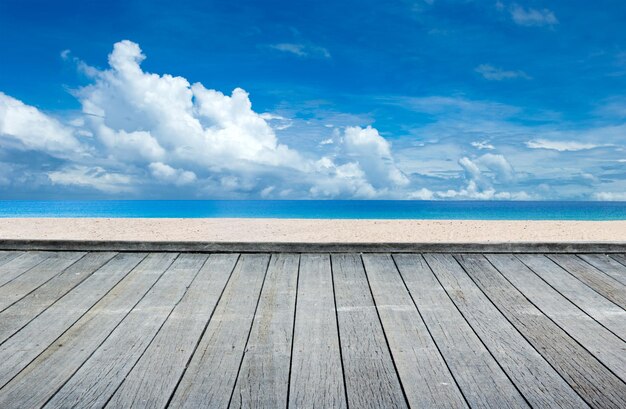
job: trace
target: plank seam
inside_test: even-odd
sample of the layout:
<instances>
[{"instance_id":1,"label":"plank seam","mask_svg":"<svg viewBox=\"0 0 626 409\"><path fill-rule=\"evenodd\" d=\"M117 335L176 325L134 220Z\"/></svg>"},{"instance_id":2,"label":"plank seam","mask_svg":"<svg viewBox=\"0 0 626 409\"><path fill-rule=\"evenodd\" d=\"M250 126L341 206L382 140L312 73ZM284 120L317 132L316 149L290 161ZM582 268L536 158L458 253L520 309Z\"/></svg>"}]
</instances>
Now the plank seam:
<instances>
[{"instance_id":1,"label":"plank seam","mask_svg":"<svg viewBox=\"0 0 626 409\"><path fill-rule=\"evenodd\" d=\"M176 308L182 301L185 296L195 281L199 273L206 263L209 257L207 256L198 270L195 274L193 278L181 296L176 302L149 342L138 358L124 377L124 378L110 395L102 407L106 407L117 392L122 386L126 380L128 376L133 370L139 362L149 348L152 344L161 330L172 314Z\"/></svg>"},{"instance_id":2,"label":"plank seam","mask_svg":"<svg viewBox=\"0 0 626 409\"><path fill-rule=\"evenodd\" d=\"M204 326L203 330L198 338L196 344L185 365L181 374L166 403L165 408L169 407L180 384L189 366L189 365L195 354L201 341L205 334L209 324L221 300L225 290L229 283L233 273L242 255L238 254L236 259L231 270L227 280L226 280L218 298L209 317Z\"/></svg>"},{"instance_id":3,"label":"plank seam","mask_svg":"<svg viewBox=\"0 0 626 409\"><path fill-rule=\"evenodd\" d=\"M594 321L611 333L624 342L626 342L625 340L605 325L594 317L585 311L581 307L551 284L546 280L531 267L527 264L520 258L515 255L514 256L532 272L549 286L571 303L577 306L582 312L588 316ZM557 266L562 269L558 264ZM607 301L611 301L607 299Z\"/></svg>"},{"instance_id":4,"label":"plank seam","mask_svg":"<svg viewBox=\"0 0 626 409\"><path fill-rule=\"evenodd\" d=\"M373 293L368 273L364 262L361 253L360 259L366 279L372 300L374 304L376 312L382 331L389 353L394 369L396 373L403 396L408 407L410 408L411 406L408 399L402 379L398 370L396 362L388 340L384 325L382 321L376 300ZM396 269L399 275L399 272L396 265Z\"/></svg>"},{"instance_id":5,"label":"plank seam","mask_svg":"<svg viewBox=\"0 0 626 409\"><path fill-rule=\"evenodd\" d=\"M573 255L587 265L594 268L599 271L602 272L605 276L609 277L614 280L623 287L625 285L618 280L599 267L582 258L579 253L577 253L573 254ZM608 257L612 260L616 260L615 259L606 255Z\"/></svg>"},{"instance_id":6,"label":"plank seam","mask_svg":"<svg viewBox=\"0 0 626 409\"><path fill-rule=\"evenodd\" d=\"M42 407L45 407L74 376L103 344L134 309L146 296L171 266L178 257L177 255L163 272L159 276L159 277L146 291L137 302L133 305L119 322L114 326L106 337L91 351L89 355L76 369L43 404ZM143 258L128 274L134 270L145 258ZM68 331L78 321L77 319L64 333ZM93 306L85 313L85 314L89 312ZM112 287L110 291L117 285ZM123 279L127 276L126 274ZM59 337L58 339L64 334Z\"/></svg>"},{"instance_id":7,"label":"plank seam","mask_svg":"<svg viewBox=\"0 0 626 409\"><path fill-rule=\"evenodd\" d=\"M73 322L69 325L67 329L60 334L50 345L51 345L62 336L77 322L95 305L107 295L131 272L145 259L146 255L132 268L128 272L109 288L104 295L94 302L92 306ZM7 341L14 336L20 332L16 330L16 332L0 343L0 347ZM0 390L7 384L16 376L21 372L21 371L13 377L3 385L0 386ZM58 299L52 304L56 304L60 300L66 296L71 290L70 291ZM39 356L39 355L31 360L27 366ZM102 268L107 264L113 259L111 259L100 268ZM22 330L26 325L19 329Z\"/></svg>"},{"instance_id":8,"label":"plank seam","mask_svg":"<svg viewBox=\"0 0 626 409\"><path fill-rule=\"evenodd\" d=\"M77 263L89 254L89 252L84 252L84 254L68 266L57 273L30 291L19 298L1 310L0 309L0 313L4 312L4 311L34 292L38 289L66 271L68 269ZM5 283L5 285L7 284L9 283Z\"/></svg>"},{"instance_id":9,"label":"plank seam","mask_svg":"<svg viewBox=\"0 0 626 409\"><path fill-rule=\"evenodd\" d=\"M292 331L290 351L290 359L288 375L287 384L286 409L288 409L289 405L291 385L291 380L293 361L294 340L295 336L295 331L297 315L297 309L298 295L300 275L300 271L302 255L298 253L298 263L296 283L294 309L292 327Z\"/></svg>"},{"instance_id":10,"label":"plank seam","mask_svg":"<svg viewBox=\"0 0 626 409\"><path fill-rule=\"evenodd\" d=\"M575 278L586 286L621 309L624 310L624 307L620 306L614 301L609 298L605 295L600 292L592 286L585 282L567 269L557 261L550 257L550 254L545 254L544 257L546 257L560 268L565 271L570 275ZM623 285L611 277L609 278L614 281L619 285L621 286Z\"/></svg>"},{"instance_id":11,"label":"plank seam","mask_svg":"<svg viewBox=\"0 0 626 409\"><path fill-rule=\"evenodd\" d=\"M488 347L456 303L440 280L438 276L434 271L426 258L420 255L428 267L437 282L454 306L464 320L488 353L493 359L506 377L529 407L532 408L531 404L507 372L502 366L489 347ZM412 295L409 290L409 293L413 299ZM400 274L402 277L404 282L404 277ZM394 259L394 263L396 263L395 258ZM428 327L425 321L425 325Z\"/></svg>"},{"instance_id":12,"label":"plank seam","mask_svg":"<svg viewBox=\"0 0 626 409\"><path fill-rule=\"evenodd\" d=\"M614 257L614 255L612 254L607 254L607 256L611 258L613 260L622 265L626 267L626 263L621 261L619 258Z\"/></svg>"},{"instance_id":13,"label":"plank seam","mask_svg":"<svg viewBox=\"0 0 626 409\"><path fill-rule=\"evenodd\" d=\"M587 348L565 329L547 314L537 305L529 298L527 297L525 293L512 283L488 258L483 256L484 259L516 290L532 305L576 343L596 361L606 369L613 375L618 379L624 383L624 381L608 367L597 357ZM575 306L580 310L580 309L576 304L567 299L566 299L569 303ZM581 310L586 316L587 314Z\"/></svg>"},{"instance_id":14,"label":"plank seam","mask_svg":"<svg viewBox=\"0 0 626 409\"><path fill-rule=\"evenodd\" d=\"M15 259L16 258L26 253L23 251L14 251L14 254L11 254L7 257L3 259L0 263L0 267Z\"/></svg>"},{"instance_id":15,"label":"plank seam","mask_svg":"<svg viewBox=\"0 0 626 409\"><path fill-rule=\"evenodd\" d=\"M10 283L24 274L28 272L37 267L45 261L52 257L53 253L44 251L38 251L41 253L48 253L47 257L44 257L43 259L21 273L14 277L10 280L0 285L0 288ZM30 252L26 252L23 254L27 254ZM36 250L32 252L37 252ZM67 251L71 251L73 250L69 250Z\"/></svg>"},{"instance_id":16,"label":"plank seam","mask_svg":"<svg viewBox=\"0 0 626 409\"><path fill-rule=\"evenodd\" d=\"M336 295L334 275L334 270L333 266L332 257L328 253L328 258L330 266L331 274L331 280L333 292L333 298L335 317L336 326L338 338L340 360L342 375L343 382L344 386L344 392L346 403L346 409L349 409L349 405L347 383L345 374L343 353L341 346L341 335L339 325L339 321L337 307Z\"/></svg>"},{"instance_id":17,"label":"plank seam","mask_svg":"<svg viewBox=\"0 0 626 409\"><path fill-rule=\"evenodd\" d=\"M551 362L546 359L546 358L538 349L517 327L502 311L498 306L476 282L472 276L468 273L464 265L459 261L455 255L453 256L457 263L463 270L465 273L474 284L485 296L489 301L498 311L510 324L526 341L537 353L555 372L563 381L576 395L580 397L582 401L586 403L589 407L593 407L577 390L572 387L570 383L566 380L561 372L557 370ZM496 269L497 272L501 274L499 270ZM541 313L545 316L545 314Z\"/></svg>"},{"instance_id":18,"label":"plank seam","mask_svg":"<svg viewBox=\"0 0 626 409\"><path fill-rule=\"evenodd\" d=\"M13 332L13 333L0 343L0 345L5 342L14 335L20 331L34 320L53 306L69 293L81 284L95 273L102 268L120 253L114 253L112 257L97 268L89 274L84 277L84 278L54 300L53 302L31 318L21 326Z\"/></svg>"},{"instance_id":19,"label":"plank seam","mask_svg":"<svg viewBox=\"0 0 626 409\"><path fill-rule=\"evenodd\" d=\"M267 276L267 274L271 260L276 255L272 255L272 256L268 258L261 287L258 295L257 300L246 339L238 368L233 384L227 407L229 408L234 395L235 388L237 384L239 377L242 365L247 351L247 346L251 335L255 320L257 311L259 306Z\"/></svg>"}]
</instances>

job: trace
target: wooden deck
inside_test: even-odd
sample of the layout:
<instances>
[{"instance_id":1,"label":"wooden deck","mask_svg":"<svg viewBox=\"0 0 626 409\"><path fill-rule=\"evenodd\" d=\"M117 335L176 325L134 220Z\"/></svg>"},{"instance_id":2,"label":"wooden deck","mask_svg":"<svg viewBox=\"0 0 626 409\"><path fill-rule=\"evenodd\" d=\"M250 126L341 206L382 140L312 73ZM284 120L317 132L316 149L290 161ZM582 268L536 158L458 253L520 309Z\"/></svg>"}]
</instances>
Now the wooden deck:
<instances>
[{"instance_id":1,"label":"wooden deck","mask_svg":"<svg viewBox=\"0 0 626 409\"><path fill-rule=\"evenodd\" d=\"M626 256L618 254L493 254L277 253L204 253L80 251L1 251L0 256L0 408L166 408L281 408L457 408L562 407L626 408Z\"/></svg>"}]
</instances>

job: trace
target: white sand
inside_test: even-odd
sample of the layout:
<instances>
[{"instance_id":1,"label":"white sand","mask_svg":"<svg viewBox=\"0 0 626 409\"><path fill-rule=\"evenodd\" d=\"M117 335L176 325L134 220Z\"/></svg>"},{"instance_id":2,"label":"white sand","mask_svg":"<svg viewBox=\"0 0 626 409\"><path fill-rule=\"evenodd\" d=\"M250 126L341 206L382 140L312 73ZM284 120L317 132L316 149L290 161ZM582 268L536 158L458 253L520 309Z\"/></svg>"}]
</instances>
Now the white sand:
<instances>
[{"instance_id":1,"label":"white sand","mask_svg":"<svg viewBox=\"0 0 626 409\"><path fill-rule=\"evenodd\" d=\"M384 242L405 243L409 242L426 243L447 242L451 243L476 242L626 242L626 221L494 221L448 220L346 220L308 219L125 219L91 218L10 218L0 220L0 239L96 240L241 242Z\"/></svg>"}]
</instances>

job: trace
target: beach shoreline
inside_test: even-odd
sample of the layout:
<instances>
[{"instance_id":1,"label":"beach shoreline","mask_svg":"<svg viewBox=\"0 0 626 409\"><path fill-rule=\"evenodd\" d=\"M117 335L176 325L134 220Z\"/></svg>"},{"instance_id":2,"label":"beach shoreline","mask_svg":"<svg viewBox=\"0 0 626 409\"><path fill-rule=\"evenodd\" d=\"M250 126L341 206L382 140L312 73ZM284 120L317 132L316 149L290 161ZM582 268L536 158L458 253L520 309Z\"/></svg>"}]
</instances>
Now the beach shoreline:
<instances>
[{"instance_id":1,"label":"beach shoreline","mask_svg":"<svg viewBox=\"0 0 626 409\"><path fill-rule=\"evenodd\" d=\"M626 242L626 221L548 221L526 220L406 220L340 219L290 219L196 218L192 219L172 218L0 218L0 240L68 240L91 241L199 242L290 243L534 243Z\"/></svg>"}]
</instances>

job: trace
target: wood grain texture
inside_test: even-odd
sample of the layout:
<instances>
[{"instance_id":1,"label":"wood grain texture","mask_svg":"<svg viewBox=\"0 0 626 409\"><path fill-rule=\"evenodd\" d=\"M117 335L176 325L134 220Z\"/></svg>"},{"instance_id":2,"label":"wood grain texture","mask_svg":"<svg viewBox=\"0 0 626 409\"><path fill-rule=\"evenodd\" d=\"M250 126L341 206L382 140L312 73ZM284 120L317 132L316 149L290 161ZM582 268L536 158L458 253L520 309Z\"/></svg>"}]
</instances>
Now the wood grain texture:
<instances>
[{"instance_id":1,"label":"wood grain texture","mask_svg":"<svg viewBox=\"0 0 626 409\"><path fill-rule=\"evenodd\" d=\"M403 383L409 404L413 407L430 407L443 404L449 407L467 407L465 400L455 381L412 300L390 255L372 255L364 254L363 260L376 305L401 379Z\"/></svg>"},{"instance_id":2,"label":"wood grain texture","mask_svg":"<svg viewBox=\"0 0 626 409\"><path fill-rule=\"evenodd\" d=\"M269 254L247 254L241 256L203 337L171 401L172 407L191 408L203 407L220 408L227 408L233 390L243 355L268 265Z\"/></svg>"},{"instance_id":3,"label":"wood grain texture","mask_svg":"<svg viewBox=\"0 0 626 409\"><path fill-rule=\"evenodd\" d=\"M176 254L151 254L121 253L34 320L9 341L26 333L34 340L27 350L37 357L8 384L0 390L0 407L22 408L26 409L40 407L48 401L56 392L80 367L117 326L161 276L175 258ZM39 344L37 334L53 334L62 328L69 328L48 347L47 341ZM25 366L29 361L18 356L20 364ZM38 348L45 349L38 357ZM51 323L47 328L45 322Z\"/></svg>"},{"instance_id":4,"label":"wood grain texture","mask_svg":"<svg viewBox=\"0 0 626 409\"><path fill-rule=\"evenodd\" d=\"M294 336L289 395L289 408L347 408L335 307L330 259L329 254L301 254Z\"/></svg>"},{"instance_id":5,"label":"wood grain texture","mask_svg":"<svg viewBox=\"0 0 626 409\"><path fill-rule=\"evenodd\" d=\"M238 258L238 254L213 254L209 258L192 283L182 300L176 307L158 334L108 403L106 408L164 408L173 392L189 361L212 314Z\"/></svg>"},{"instance_id":6,"label":"wood grain texture","mask_svg":"<svg viewBox=\"0 0 626 409\"><path fill-rule=\"evenodd\" d=\"M299 255L282 253L272 255L244 357L235 386L230 408L272 408L285 407L287 403L291 354L299 260Z\"/></svg>"},{"instance_id":7,"label":"wood grain texture","mask_svg":"<svg viewBox=\"0 0 626 409\"><path fill-rule=\"evenodd\" d=\"M424 254L425 260L457 307L532 407L584 408L588 406L580 397L502 314L465 272L451 254Z\"/></svg>"},{"instance_id":8,"label":"wood grain texture","mask_svg":"<svg viewBox=\"0 0 626 409\"><path fill-rule=\"evenodd\" d=\"M607 254L578 254L578 256L585 261L621 283L622 284L626 285L626 265L622 264Z\"/></svg>"},{"instance_id":9,"label":"wood grain texture","mask_svg":"<svg viewBox=\"0 0 626 409\"><path fill-rule=\"evenodd\" d=\"M206 260L207 254L181 254L171 265L163 275L107 338L80 368L62 387L44 407L48 409L72 407L91 408L100 408L104 406L136 363L176 305L181 300L190 284ZM161 374L162 377L170 374Z\"/></svg>"},{"instance_id":10,"label":"wood grain texture","mask_svg":"<svg viewBox=\"0 0 626 409\"><path fill-rule=\"evenodd\" d=\"M366 408L392 407L397 408L408 407L402 389L371 294L360 256L356 254L333 254L331 258L335 292L337 314L343 361L343 366L349 405L353 407ZM367 376L374 373L378 376Z\"/></svg>"},{"instance_id":11,"label":"wood grain texture","mask_svg":"<svg viewBox=\"0 0 626 409\"><path fill-rule=\"evenodd\" d=\"M0 288L25 272L42 262L47 258L53 256L54 252L28 251L15 258L14 258L0 266Z\"/></svg>"},{"instance_id":12,"label":"wood grain texture","mask_svg":"<svg viewBox=\"0 0 626 409\"><path fill-rule=\"evenodd\" d=\"M590 287L563 269L545 256L541 255L535 255L525 254L517 257L540 277L556 290L612 332L623 340L626 340L626 311L598 293Z\"/></svg>"},{"instance_id":13,"label":"wood grain texture","mask_svg":"<svg viewBox=\"0 0 626 409\"><path fill-rule=\"evenodd\" d=\"M549 258L571 274L589 286L602 295L622 308L626 308L626 286L587 263L574 255L568 254L550 254Z\"/></svg>"},{"instance_id":14,"label":"wood grain texture","mask_svg":"<svg viewBox=\"0 0 626 409\"><path fill-rule=\"evenodd\" d=\"M625 266L626 266L626 254L610 254L610 257L617 261L621 264Z\"/></svg>"},{"instance_id":15,"label":"wood grain texture","mask_svg":"<svg viewBox=\"0 0 626 409\"><path fill-rule=\"evenodd\" d=\"M387 314L399 315L404 314L418 315L404 324L391 320L387 333L391 343L391 332L407 326L409 331L413 328L423 328L419 334L409 336L409 344L413 344L412 349L402 348L403 351L419 352L418 359L424 355L431 356L435 353L421 354L423 350L434 349L426 339L418 344L412 339L426 338L424 324L415 321L420 317L412 306L416 304L424 321L471 408L525 408L529 406L457 309L437 280L421 255L394 255L400 273L398 273L390 256L363 255L363 256L377 304L383 319L383 311L388 310ZM452 389L454 385L451 380L439 379L436 383L431 380L439 378L430 372L437 368L442 371L441 363L416 362L411 365L408 360L408 370L415 372L401 379L422 379L423 388L432 388L432 383L438 386L445 395L436 397L433 403L450 401L452 397L456 397L456 401L448 402L446 406L459 405L458 396ZM403 280L410 292L412 299L404 290ZM448 385L447 390L438 385Z\"/></svg>"},{"instance_id":16,"label":"wood grain texture","mask_svg":"<svg viewBox=\"0 0 626 409\"><path fill-rule=\"evenodd\" d=\"M116 255L116 253L106 252L94 252L87 255L55 277L34 291L0 313L0 343L3 342L51 305L87 278L94 272Z\"/></svg>"},{"instance_id":17,"label":"wood grain texture","mask_svg":"<svg viewBox=\"0 0 626 409\"><path fill-rule=\"evenodd\" d=\"M152 408L181 407L242 408L453 407L492 408L565 407L626 407L626 342L626 312L619 306L622 266L619 255L590 254L547 256L540 254L451 254L446 252L425 255L406 253L391 255L381 245L373 254L337 253L338 246L312 247L313 251L333 249L334 253L248 253L244 254L95 252L83 255L80 251L0 253L0 322L0 408L22 409L67 407ZM585 283L575 275L592 277Z\"/></svg>"},{"instance_id":18,"label":"wood grain texture","mask_svg":"<svg viewBox=\"0 0 626 409\"><path fill-rule=\"evenodd\" d=\"M483 255L461 255L456 257L474 281L509 320L561 375L576 392L591 406L597 408L619 408L626 406L626 385L569 335L536 307L495 269Z\"/></svg>"},{"instance_id":19,"label":"wood grain texture","mask_svg":"<svg viewBox=\"0 0 626 409\"><path fill-rule=\"evenodd\" d=\"M0 266L25 253L19 251L1 251L0 254Z\"/></svg>"},{"instance_id":20,"label":"wood grain texture","mask_svg":"<svg viewBox=\"0 0 626 409\"><path fill-rule=\"evenodd\" d=\"M55 276L59 274L83 257L87 253L81 252L66 252L62 253L57 253L49 257L39 264L0 287L0 311L4 310L17 301L24 297Z\"/></svg>"},{"instance_id":21,"label":"wood grain texture","mask_svg":"<svg viewBox=\"0 0 626 409\"><path fill-rule=\"evenodd\" d=\"M626 377L626 343L602 326L583 311L560 294L542 280L513 255L499 255L491 254L485 256L500 272L504 276L538 308L556 323L624 381Z\"/></svg>"}]
</instances>

